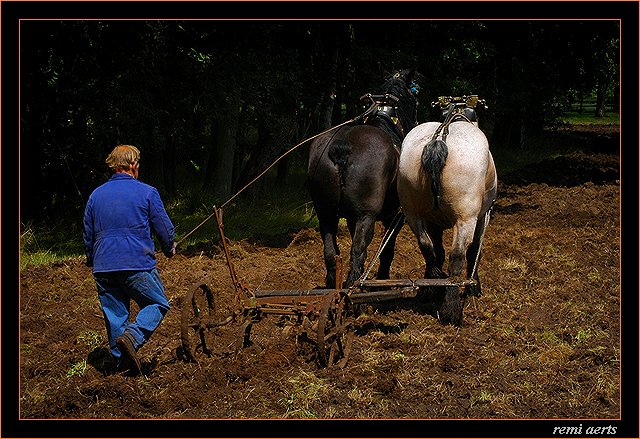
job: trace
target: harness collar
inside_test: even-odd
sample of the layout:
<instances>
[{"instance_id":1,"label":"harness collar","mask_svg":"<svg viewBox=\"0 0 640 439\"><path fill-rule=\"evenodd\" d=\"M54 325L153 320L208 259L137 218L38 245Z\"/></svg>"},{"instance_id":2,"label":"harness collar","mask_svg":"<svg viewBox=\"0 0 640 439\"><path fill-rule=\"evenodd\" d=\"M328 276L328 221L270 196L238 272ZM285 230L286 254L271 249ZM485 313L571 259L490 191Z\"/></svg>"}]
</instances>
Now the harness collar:
<instances>
[{"instance_id":1,"label":"harness collar","mask_svg":"<svg viewBox=\"0 0 640 439\"><path fill-rule=\"evenodd\" d=\"M368 111L364 114L363 121L365 124L370 120L379 117L387 120L394 128L401 139L405 137L406 133L406 129L398 116L397 112L398 108L397 105L400 100L397 96L389 93L378 95L372 95L371 93L367 93L360 98L361 100L368 98L372 103L372 105ZM417 94L419 87L415 81L411 84L412 88L405 86L410 92L413 95Z\"/></svg>"},{"instance_id":2,"label":"harness collar","mask_svg":"<svg viewBox=\"0 0 640 439\"><path fill-rule=\"evenodd\" d=\"M404 127L402 123L397 115L397 107L389 105L378 105L375 109L371 114L372 118L380 117L389 121L398 132L400 134L400 138L404 138L406 133ZM366 118L365 123L367 122L368 118Z\"/></svg>"}]
</instances>

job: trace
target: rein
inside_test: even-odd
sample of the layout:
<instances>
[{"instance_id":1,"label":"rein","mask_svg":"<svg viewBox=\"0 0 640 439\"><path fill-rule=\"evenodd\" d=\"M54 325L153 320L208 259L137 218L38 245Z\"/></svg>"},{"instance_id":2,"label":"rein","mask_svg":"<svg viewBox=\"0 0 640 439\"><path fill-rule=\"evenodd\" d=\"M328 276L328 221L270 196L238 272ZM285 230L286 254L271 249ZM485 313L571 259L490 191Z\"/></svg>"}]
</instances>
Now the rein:
<instances>
[{"instance_id":1,"label":"rein","mask_svg":"<svg viewBox=\"0 0 640 439\"><path fill-rule=\"evenodd\" d=\"M482 232L480 236L478 246L478 251L474 263L472 272L470 278L472 278L476 275L478 263L480 258L480 254L485 233L490 220L491 213L495 202L493 199L491 206L484 215Z\"/></svg>"},{"instance_id":2,"label":"rein","mask_svg":"<svg viewBox=\"0 0 640 439\"><path fill-rule=\"evenodd\" d=\"M275 161L221 205L219 209L222 209L265 174L281 160L291 153L300 146L322 135L362 119L367 119L372 113L377 112L377 108L383 104L388 104L389 100L396 104L400 99L395 96L390 94L380 95L373 95L370 92L359 99L369 98L372 103L368 109L363 113L338 125L334 126L306 139L294 146L278 157ZM212 218L216 215L216 209L214 206L214 212L206 218L192 230L179 240L176 244L176 246L180 245L185 240ZM400 120L396 117L396 122L393 127L397 127ZM399 128L401 134L403 129ZM396 105L391 108L396 109ZM415 92L410 89L413 94Z\"/></svg>"},{"instance_id":3,"label":"rein","mask_svg":"<svg viewBox=\"0 0 640 439\"><path fill-rule=\"evenodd\" d=\"M330 132L350 123L354 122L362 118L364 118L374 111L374 109L378 104L375 102L362 114L340 124L332 127L304 140L291 148L281 155L270 165L258 175L233 195L218 208L221 210L250 186L254 183L270 170L275 165L281 160L302 145L326 133ZM207 222L216 215L216 209L214 206L214 212L206 218L199 224L176 243L176 246L180 245L181 243Z\"/></svg>"}]
</instances>

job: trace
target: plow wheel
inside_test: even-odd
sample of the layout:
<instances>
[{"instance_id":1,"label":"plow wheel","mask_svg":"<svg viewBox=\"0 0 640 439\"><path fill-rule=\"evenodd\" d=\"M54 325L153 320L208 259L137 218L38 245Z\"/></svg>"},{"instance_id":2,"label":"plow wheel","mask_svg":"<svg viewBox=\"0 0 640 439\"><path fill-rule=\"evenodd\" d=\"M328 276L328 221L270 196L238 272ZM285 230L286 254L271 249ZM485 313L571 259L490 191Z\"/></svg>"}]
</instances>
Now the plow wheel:
<instances>
[{"instance_id":1,"label":"plow wheel","mask_svg":"<svg viewBox=\"0 0 640 439\"><path fill-rule=\"evenodd\" d=\"M187 361L197 362L200 357L204 356L210 356L214 353L213 348L213 344L215 336L215 328L225 325L233 321L233 315L219 320L216 319L216 313L214 297L213 293L206 284L198 284L187 293L183 302L181 320L181 338L183 351Z\"/></svg>"},{"instance_id":2,"label":"plow wheel","mask_svg":"<svg viewBox=\"0 0 640 439\"><path fill-rule=\"evenodd\" d=\"M350 300L348 295L337 293L327 295L322 304L318 320L317 335L317 348L319 361L322 367L330 367L335 366L342 368L346 365L351 349L353 334L351 328L354 320L350 316Z\"/></svg>"}]
</instances>

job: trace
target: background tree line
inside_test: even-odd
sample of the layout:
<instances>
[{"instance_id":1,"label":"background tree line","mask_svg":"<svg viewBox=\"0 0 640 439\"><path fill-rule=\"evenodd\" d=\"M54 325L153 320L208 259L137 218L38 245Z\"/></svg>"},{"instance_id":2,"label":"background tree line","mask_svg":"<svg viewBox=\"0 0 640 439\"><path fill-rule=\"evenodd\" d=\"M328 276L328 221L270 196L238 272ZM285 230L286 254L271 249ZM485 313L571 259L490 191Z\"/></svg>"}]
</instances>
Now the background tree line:
<instances>
[{"instance_id":1,"label":"background tree line","mask_svg":"<svg viewBox=\"0 0 640 439\"><path fill-rule=\"evenodd\" d=\"M203 192L224 201L294 144L363 112L359 97L382 84L385 71L414 67L427 78L421 86L418 122L438 119L429 104L440 95L478 94L487 100L490 110L480 114L482 128L488 133L493 148L521 148L526 137L559 124L563 113L586 96L597 95L597 114L603 115L608 105L618 105L620 27L616 20L554 21L194 21L128 21L38 20L23 22L20 29L20 91L21 221L42 220L65 213L79 215L91 191L110 176L103 160L117 143L135 144L142 150L141 179L157 186L166 200ZM304 147L300 152L280 162L276 172L279 183L304 166Z\"/></svg>"}]
</instances>

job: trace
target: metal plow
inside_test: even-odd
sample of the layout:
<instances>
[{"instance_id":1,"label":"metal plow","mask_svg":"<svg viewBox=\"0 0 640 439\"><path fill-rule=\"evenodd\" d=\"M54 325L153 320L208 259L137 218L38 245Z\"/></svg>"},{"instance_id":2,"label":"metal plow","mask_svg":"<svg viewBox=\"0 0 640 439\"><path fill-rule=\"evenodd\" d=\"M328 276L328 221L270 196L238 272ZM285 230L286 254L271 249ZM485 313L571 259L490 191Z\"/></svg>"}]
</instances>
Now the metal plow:
<instances>
[{"instance_id":1,"label":"metal plow","mask_svg":"<svg viewBox=\"0 0 640 439\"><path fill-rule=\"evenodd\" d=\"M320 367L343 367L347 364L352 348L355 305L401 299L415 298L422 287L446 287L448 296L462 307L464 300L464 287L476 283L473 279L455 284L445 279L409 279L365 280L349 288L342 288L342 262L337 256L336 289L253 290L239 280L231 259L225 236L221 210L214 207L224 251L235 292L233 304L224 311L219 309L214 291L205 283L197 283L187 294L183 302L181 320L181 340L185 359L194 362L213 355L229 355L251 344L251 332L253 325L270 316L280 316L286 323L283 333L295 335L296 339L311 343L317 352L317 361ZM232 343L224 345L220 333L224 327L233 327L237 334Z\"/></svg>"}]
</instances>

